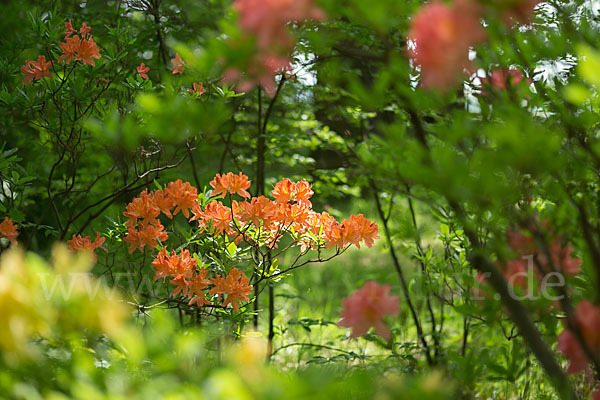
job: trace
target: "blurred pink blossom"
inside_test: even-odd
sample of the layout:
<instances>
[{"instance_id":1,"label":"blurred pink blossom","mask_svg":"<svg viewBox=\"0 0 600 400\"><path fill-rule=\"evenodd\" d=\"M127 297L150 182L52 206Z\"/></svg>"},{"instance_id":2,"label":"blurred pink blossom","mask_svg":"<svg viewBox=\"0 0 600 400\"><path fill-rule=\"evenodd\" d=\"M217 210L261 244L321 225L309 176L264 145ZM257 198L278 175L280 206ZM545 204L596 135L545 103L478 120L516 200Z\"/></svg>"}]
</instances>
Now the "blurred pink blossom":
<instances>
[{"instance_id":1,"label":"blurred pink blossom","mask_svg":"<svg viewBox=\"0 0 600 400\"><path fill-rule=\"evenodd\" d=\"M486 34L480 21L481 15L480 5L471 0L456 0L452 6L440 1L434 1L426 4L414 15L408 37L413 41L417 47L409 50L409 56L421 69L421 83L424 88L448 89L457 84L460 76L464 71L470 69L469 54L469 48L486 39Z\"/></svg>"},{"instance_id":2,"label":"blurred pink blossom","mask_svg":"<svg viewBox=\"0 0 600 400\"><path fill-rule=\"evenodd\" d=\"M374 327L375 333L386 339L390 339L391 333L382 318L387 315L399 315L398 296L389 296L390 285L380 285L374 281L369 281L360 289L356 291L350 296L343 300L343 309L341 313L341 319L337 324L342 327L352 328L350 339L366 334L371 327Z\"/></svg>"}]
</instances>

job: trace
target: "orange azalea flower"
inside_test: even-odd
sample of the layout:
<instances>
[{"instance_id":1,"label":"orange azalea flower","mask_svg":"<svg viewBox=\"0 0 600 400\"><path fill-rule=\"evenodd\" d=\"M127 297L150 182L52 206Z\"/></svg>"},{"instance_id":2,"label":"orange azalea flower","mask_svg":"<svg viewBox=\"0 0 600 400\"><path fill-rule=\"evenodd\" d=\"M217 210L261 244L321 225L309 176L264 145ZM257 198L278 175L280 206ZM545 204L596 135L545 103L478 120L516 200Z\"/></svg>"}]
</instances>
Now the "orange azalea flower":
<instances>
[{"instance_id":1,"label":"orange azalea flower","mask_svg":"<svg viewBox=\"0 0 600 400\"><path fill-rule=\"evenodd\" d=\"M377 238L379 240L378 232L378 228L377 224L366 219L361 213L357 215L352 215L348 221L348 227L347 240L360 248L359 242L363 240L365 244L369 249ZM351 236L353 240L349 240Z\"/></svg>"},{"instance_id":2,"label":"orange azalea flower","mask_svg":"<svg viewBox=\"0 0 600 400\"><path fill-rule=\"evenodd\" d=\"M305 180L300 181L295 183L290 181L287 177L276 184L271 194L275 198L275 202L280 203L296 202L301 205L311 207L312 205L309 199L314 193L311 189L310 184Z\"/></svg>"},{"instance_id":3,"label":"orange azalea flower","mask_svg":"<svg viewBox=\"0 0 600 400\"><path fill-rule=\"evenodd\" d=\"M65 33L65 41L59 44L63 53L59 58L58 63L66 60L69 65L73 58L77 61L82 61L84 65L89 64L95 67L95 62L94 58L98 59L101 57L97 45L89 34L91 28L85 22L80 29L81 39L78 35L70 36L76 32L73 28L70 21L64 25L67 29Z\"/></svg>"},{"instance_id":4,"label":"orange azalea flower","mask_svg":"<svg viewBox=\"0 0 600 400\"><path fill-rule=\"evenodd\" d=\"M501 271L506 281L513 285L513 287L520 287L528 292L528 265L526 260L520 259L510 260L507 262L500 265Z\"/></svg>"},{"instance_id":5,"label":"orange azalea flower","mask_svg":"<svg viewBox=\"0 0 600 400\"><path fill-rule=\"evenodd\" d=\"M253 286L249 284L249 279L246 278L244 272L240 271L236 268L232 268L227 277L223 278L219 276L210 280L213 285L215 285L209 292L209 294L225 295L228 297L223 301L222 306L232 305L233 309L237 312L239 311L239 301L249 301L248 296L251 292Z\"/></svg>"},{"instance_id":6,"label":"orange azalea flower","mask_svg":"<svg viewBox=\"0 0 600 400\"><path fill-rule=\"evenodd\" d=\"M78 35L75 35L71 37L67 37L65 42L59 43L60 47L63 52L63 54L59 57L58 62L61 62L65 60L69 65L74 56L75 58L75 53L78 51L81 41Z\"/></svg>"},{"instance_id":7,"label":"orange azalea flower","mask_svg":"<svg viewBox=\"0 0 600 400\"><path fill-rule=\"evenodd\" d=\"M68 19L70 20L66 23L65 24L66 31L62 33L64 33L65 37L68 37L77 31L75 29L74 30L71 23L71 19Z\"/></svg>"},{"instance_id":8,"label":"orange azalea flower","mask_svg":"<svg viewBox=\"0 0 600 400\"><path fill-rule=\"evenodd\" d=\"M213 189L211 197L220 195L224 198L227 193L239 195L246 198L250 198L252 196L247 191L251 184L247 176L239 172L239 175L235 175L230 172L222 175L217 174L210 184Z\"/></svg>"},{"instance_id":9,"label":"orange azalea flower","mask_svg":"<svg viewBox=\"0 0 600 400\"><path fill-rule=\"evenodd\" d=\"M517 253L522 254L531 254L537 252L537 247L535 244L533 236L529 232L527 235L523 233L528 231L523 231L516 229L508 228L506 234L507 242L511 249Z\"/></svg>"},{"instance_id":10,"label":"orange azalea flower","mask_svg":"<svg viewBox=\"0 0 600 400\"><path fill-rule=\"evenodd\" d=\"M342 245L343 239L341 236L341 225L334 220L336 219L327 213L328 212L319 213L309 210L308 212L308 216L303 226L295 229L297 233L302 234L309 232L317 238L317 240L322 239L326 242L329 248L335 246L336 242L332 240L335 236L334 227L338 225L339 239L338 244ZM317 249L317 243L312 239L306 238L300 242L301 252L303 252L308 248Z\"/></svg>"},{"instance_id":11,"label":"orange azalea flower","mask_svg":"<svg viewBox=\"0 0 600 400\"><path fill-rule=\"evenodd\" d=\"M7 217L5 217L5 220L0 223L0 236L9 240L13 245L17 245L18 243L16 239L18 236L18 232L15 223Z\"/></svg>"},{"instance_id":12,"label":"orange azalea flower","mask_svg":"<svg viewBox=\"0 0 600 400\"><path fill-rule=\"evenodd\" d=\"M163 190L156 190L154 194L152 202L158 209L170 219L174 218L172 217L171 210L176 206L175 199Z\"/></svg>"},{"instance_id":13,"label":"orange azalea flower","mask_svg":"<svg viewBox=\"0 0 600 400\"><path fill-rule=\"evenodd\" d=\"M194 221L198 221L200 225L200 227L205 227L205 224L204 224L206 216L199 203L197 201L191 209L193 215L194 216L189 219L190 222Z\"/></svg>"},{"instance_id":14,"label":"orange azalea flower","mask_svg":"<svg viewBox=\"0 0 600 400\"><path fill-rule=\"evenodd\" d=\"M144 245L146 245L153 250L156 248L158 239L162 242L166 241L168 239L168 235L164 230L164 226L159 222L153 224L141 224L139 233L140 249L141 252Z\"/></svg>"},{"instance_id":15,"label":"orange azalea flower","mask_svg":"<svg viewBox=\"0 0 600 400\"><path fill-rule=\"evenodd\" d=\"M124 237L124 241L129 243L130 245L128 251L131 255L136 248L140 248L140 252L142 248L140 241L140 235L138 231L133 226L129 226L127 230L127 235Z\"/></svg>"},{"instance_id":16,"label":"orange azalea flower","mask_svg":"<svg viewBox=\"0 0 600 400\"><path fill-rule=\"evenodd\" d=\"M322 226L324 230L331 227L332 225L336 223L335 218L326 212L318 213L313 211L309 211L307 220L306 229L311 231L315 235L319 235Z\"/></svg>"},{"instance_id":17,"label":"orange azalea flower","mask_svg":"<svg viewBox=\"0 0 600 400\"><path fill-rule=\"evenodd\" d=\"M326 248L328 249L336 246L340 248L345 247L346 243L344 235L344 231L342 225L336 221L335 221L328 225L324 227L323 235L326 242Z\"/></svg>"},{"instance_id":18,"label":"orange azalea flower","mask_svg":"<svg viewBox=\"0 0 600 400\"><path fill-rule=\"evenodd\" d=\"M163 283L168 276L179 281L192 278L197 264L196 260L191 256L189 250L184 250L178 255L173 251L170 256L166 250L167 249L162 249L158 254L156 258L152 263L156 270L154 279L155 281L163 277ZM183 295L186 296L188 290L183 288L173 294L175 295L184 289Z\"/></svg>"},{"instance_id":19,"label":"orange azalea flower","mask_svg":"<svg viewBox=\"0 0 600 400\"><path fill-rule=\"evenodd\" d=\"M203 87L203 83L193 83L193 89L190 89L188 90L190 94L194 95L199 96L206 92L206 91Z\"/></svg>"},{"instance_id":20,"label":"orange azalea flower","mask_svg":"<svg viewBox=\"0 0 600 400\"><path fill-rule=\"evenodd\" d=\"M129 253L133 253L137 247L141 252L146 245L154 251L158 243L157 240L163 242L168 239L168 234L164 231L164 227L158 220L154 224L141 222L139 225L140 230L138 231L132 226L128 226L128 233L124 240L130 244Z\"/></svg>"},{"instance_id":21,"label":"orange azalea flower","mask_svg":"<svg viewBox=\"0 0 600 400\"><path fill-rule=\"evenodd\" d=\"M76 53L75 60L83 61L83 65L88 64L95 66L94 58L98 59L101 58L97 44L92 40L94 39L90 37L89 39L85 39L81 40Z\"/></svg>"},{"instance_id":22,"label":"orange azalea flower","mask_svg":"<svg viewBox=\"0 0 600 400\"><path fill-rule=\"evenodd\" d=\"M174 182L170 182L164 190L165 193L172 199L176 206L173 215L177 215L180 210L185 217L189 219L189 209L195 205L198 198L197 190L195 187L191 186L189 182L184 182L180 179Z\"/></svg>"},{"instance_id":23,"label":"orange azalea flower","mask_svg":"<svg viewBox=\"0 0 600 400\"><path fill-rule=\"evenodd\" d=\"M371 222L361 214L357 215L353 215L348 219L344 219L340 225L334 221L324 228L324 236L327 243L327 249L336 246L343 248L348 242L360 248L360 242L364 241L365 245L370 248L376 239L379 239L378 232L378 227L375 222Z\"/></svg>"},{"instance_id":24,"label":"orange azalea flower","mask_svg":"<svg viewBox=\"0 0 600 400\"><path fill-rule=\"evenodd\" d=\"M92 28L90 27L84 22L81 27L80 29L80 33L82 36L83 37L87 37Z\"/></svg>"},{"instance_id":25,"label":"orange azalea flower","mask_svg":"<svg viewBox=\"0 0 600 400\"><path fill-rule=\"evenodd\" d=\"M175 288L172 293L172 296L176 296L180 293L181 293L183 297L187 297L189 290L189 282L182 276L177 276L176 278L172 278L170 281L171 284L175 285Z\"/></svg>"},{"instance_id":26,"label":"orange azalea flower","mask_svg":"<svg viewBox=\"0 0 600 400\"><path fill-rule=\"evenodd\" d=\"M139 196L135 198L127 205L126 210L123 214L127 219L126 226L134 226L138 219L141 219L147 223L155 221L161 210L154 203L153 195L144 190Z\"/></svg>"},{"instance_id":27,"label":"orange azalea flower","mask_svg":"<svg viewBox=\"0 0 600 400\"><path fill-rule=\"evenodd\" d=\"M145 63L142 62L136 69L140 77L144 79L148 79L148 77L147 72L149 71L149 67L147 67L146 68Z\"/></svg>"},{"instance_id":28,"label":"orange azalea flower","mask_svg":"<svg viewBox=\"0 0 600 400\"><path fill-rule=\"evenodd\" d=\"M175 57L176 58L171 59L172 64L173 62L173 67L169 68L171 69L173 74L178 74L176 73L182 74L184 71L184 63L179 54L177 53Z\"/></svg>"},{"instance_id":29,"label":"orange azalea flower","mask_svg":"<svg viewBox=\"0 0 600 400\"><path fill-rule=\"evenodd\" d=\"M21 71L25 76L22 83L28 83L34 80L39 80L45 77L52 79L53 77L50 71L50 67L52 66L52 61L47 62L45 56L40 55L36 61L26 60L25 65L21 67Z\"/></svg>"},{"instance_id":30,"label":"orange azalea flower","mask_svg":"<svg viewBox=\"0 0 600 400\"><path fill-rule=\"evenodd\" d=\"M194 295L193 296L188 304L189 305L196 303L197 307L201 307L204 305L213 304L205 298L205 294L203 290L207 288L210 282L206 277L209 271L205 268L201 268L198 272L189 283L189 293Z\"/></svg>"},{"instance_id":31,"label":"orange azalea flower","mask_svg":"<svg viewBox=\"0 0 600 400\"><path fill-rule=\"evenodd\" d=\"M203 214L204 218L212 220L212 228L214 233L219 234L230 231L230 224L232 221L231 209L225 206L218 201L213 201L208 203L205 209Z\"/></svg>"},{"instance_id":32,"label":"orange azalea flower","mask_svg":"<svg viewBox=\"0 0 600 400\"><path fill-rule=\"evenodd\" d=\"M68 248L72 251L76 252L81 250L90 252L93 257L93 262L96 263L97 261L97 257L94 250L98 248L102 248L106 253L108 250L102 246L105 242L105 238L100 236L100 234L98 231L96 239L92 243L90 236L83 237L80 235L73 235L71 240L67 241Z\"/></svg>"},{"instance_id":33,"label":"orange azalea flower","mask_svg":"<svg viewBox=\"0 0 600 400\"><path fill-rule=\"evenodd\" d=\"M421 69L421 84L426 88L448 89L457 83L462 72L470 66L468 56L469 48L485 38L485 32L480 22L480 6L473 0L456 0L452 6L444 2L436 1L425 4L414 16L408 38L416 44L416 49L409 50L409 56Z\"/></svg>"},{"instance_id":34,"label":"orange azalea flower","mask_svg":"<svg viewBox=\"0 0 600 400\"><path fill-rule=\"evenodd\" d=\"M352 328L350 339L366 334L372 326L374 327L375 333L387 340L391 339L391 333L382 318L387 315L399 315L398 296L389 296L390 285L379 285L377 282L369 281L360 289L350 296L343 300L343 308L338 326Z\"/></svg>"},{"instance_id":35,"label":"orange azalea flower","mask_svg":"<svg viewBox=\"0 0 600 400\"><path fill-rule=\"evenodd\" d=\"M169 262L169 255L165 248L164 248L157 253L157 257L153 260L152 265L156 270L154 278L154 281L159 280L157 279L163 278L163 283L166 278L170 277L172 274L171 264Z\"/></svg>"},{"instance_id":36,"label":"orange azalea flower","mask_svg":"<svg viewBox=\"0 0 600 400\"><path fill-rule=\"evenodd\" d=\"M256 227L260 227L260 221L262 220L264 225L270 225L270 219L276 210L276 204L264 196L260 196L258 197L252 198L250 202L245 202L235 203L239 211L239 220L242 222L251 222Z\"/></svg>"},{"instance_id":37,"label":"orange azalea flower","mask_svg":"<svg viewBox=\"0 0 600 400\"><path fill-rule=\"evenodd\" d=\"M289 204L279 204L279 206L274 213L272 217L272 220L281 224L285 226L292 224L299 224L301 225L305 223L309 215L308 213L309 209L299 204Z\"/></svg>"}]
</instances>

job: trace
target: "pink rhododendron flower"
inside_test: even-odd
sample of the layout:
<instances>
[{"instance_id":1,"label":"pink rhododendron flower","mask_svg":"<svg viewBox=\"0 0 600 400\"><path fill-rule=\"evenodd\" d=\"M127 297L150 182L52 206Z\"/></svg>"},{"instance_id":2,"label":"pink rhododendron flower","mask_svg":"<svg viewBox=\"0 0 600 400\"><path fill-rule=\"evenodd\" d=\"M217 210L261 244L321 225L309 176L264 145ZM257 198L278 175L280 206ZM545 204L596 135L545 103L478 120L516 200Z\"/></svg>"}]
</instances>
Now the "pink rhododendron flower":
<instances>
[{"instance_id":1,"label":"pink rhododendron flower","mask_svg":"<svg viewBox=\"0 0 600 400\"><path fill-rule=\"evenodd\" d=\"M581 259L572 256L573 250L572 246L568 246L561 247L557 255L556 249L554 245L552 250L559 260L559 264L563 271L568 275L574 276L578 274L581 264Z\"/></svg>"},{"instance_id":2,"label":"pink rhododendron flower","mask_svg":"<svg viewBox=\"0 0 600 400\"><path fill-rule=\"evenodd\" d=\"M315 0L237 0L234 5L240 16L239 21L239 26L247 32L254 34L257 38L257 42L259 49L263 50L268 48L291 49L294 44L294 40L287 29L287 24L290 22L308 20L306 19L320 20L324 19L325 15L323 11L315 5Z\"/></svg>"},{"instance_id":3,"label":"pink rhododendron flower","mask_svg":"<svg viewBox=\"0 0 600 400\"><path fill-rule=\"evenodd\" d=\"M271 54L257 54L249 60L249 64L246 66L244 75L238 68L230 68L225 71L223 80L225 84L230 84L237 81L236 90L243 92L249 91L256 86L261 86L269 96L275 93L277 85L275 79L276 75L285 73L291 71L291 61L289 57L285 56L279 56Z\"/></svg>"},{"instance_id":4,"label":"pink rhododendron flower","mask_svg":"<svg viewBox=\"0 0 600 400\"><path fill-rule=\"evenodd\" d=\"M342 327L352 328L352 332L350 338L354 338L366 334L371 327L374 327L375 333L386 339L391 339L391 333L382 318L387 315L399 315L398 296L389 296L390 285L380 285L374 281L369 281L360 289L350 296L343 300L343 309L341 313L341 319L337 324Z\"/></svg>"},{"instance_id":5,"label":"pink rhododendron flower","mask_svg":"<svg viewBox=\"0 0 600 400\"><path fill-rule=\"evenodd\" d=\"M490 85L497 89L507 89L508 85L514 86L519 84L524 78L523 74L518 70L514 69L504 70L496 69L491 72L489 78L480 78L482 85Z\"/></svg>"},{"instance_id":6,"label":"pink rhododendron flower","mask_svg":"<svg viewBox=\"0 0 600 400\"><path fill-rule=\"evenodd\" d=\"M426 4L414 16L409 34L409 39L415 42L416 48L409 50L409 56L421 69L421 84L426 88L448 89L456 84L460 75L464 70L469 69L470 63L468 57L469 48L485 39L486 35L480 21L480 7L474 2L470 0L457 0L453 6L437 1Z\"/></svg>"},{"instance_id":7,"label":"pink rhododendron flower","mask_svg":"<svg viewBox=\"0 0 600 400\"><path fill-rule=\"evenodd\" d=\"M256 38L257 52L242 65L233 65L226 69L223 80L226 85L238 81L236 89L240 91L248 91L256 86L263 87L268 95L274 95L276 87L275 76L291 71L291 60L290 55L296 41L287 28L290 22L298 22L310 19L315 20L325 19L325 13L315 5L315 0L238 0L233 4L239 15L238 26L251 38Z\"/></svg>"},{"instance_id":8,"label":"pink rhododendron flower","mask_svg":"<svg viewBox=\"0 0 600 400\"><path fill-rule=\"evenodd\" d=\"M513 25L518 22L519 23L526 24L530 23L532 18L534 15L535 7L542 1L538 0L500 0L500 5L503 9L503 19L507 25Z\"/></svg>"},{"instance_id":9,"label":"pink rhododendron flower","mask_svg":"<svg viewBox=\"0 0 600 400\"><path fill-rule=\"evenodd\" d=\"M597 355L600 350L600 308L587 301L583 299L573 311L573 318L574 322L579 328L586 344L590 351ZM584 370L588 368L589 360L574 333L567 329L562 332L557 338L558 344L558 350L564 354L570 361L567 371L568 374L573 374Z\"/></svg>"}]
</instances>

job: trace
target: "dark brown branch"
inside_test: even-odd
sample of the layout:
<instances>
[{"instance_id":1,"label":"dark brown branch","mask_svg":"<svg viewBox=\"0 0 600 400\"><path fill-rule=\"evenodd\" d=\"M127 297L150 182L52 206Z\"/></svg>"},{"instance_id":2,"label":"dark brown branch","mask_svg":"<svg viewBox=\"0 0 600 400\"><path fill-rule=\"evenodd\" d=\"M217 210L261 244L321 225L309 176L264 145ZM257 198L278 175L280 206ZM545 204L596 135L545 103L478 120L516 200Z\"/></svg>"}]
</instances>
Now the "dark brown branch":
<instances>
[{"instance_id":1,"label":"dark brown branch","mask_svg":"<svg viewBox=\"0 0 600 400\"><path fill-rule=\"evenodd\" d=\"M499 295L505 308L518 328L520 333L548 375L561 398L571 400L578 399L571 387L568 380L552 352L542 338L541 334L531 319L527 310L520 302L511 295L508 284L497 266L485 256L485 252L475 231L470 227L464 211L458 204L451 204L458 217L462 220L465 234L471 245L472 251L469 260L475 269L485 274L489 283Z\"/></svg>"},{"instance_id":2,"label":"dark brown branch","mask_svg":"<svg viewBox=\"0 0 600 400\"><path fill-rule=\"evenodd\" d=\"M410 310L412 318L416 328L419 341L422 343L424 352L429 365L433 365L434 363L430 353L430 349L424 334L418 314L410 296L408 285L391 239L391 234L389 228L388 223L385 219L385 215L379 197L379 193L374 181L370 178L370 186L372 188L378 214L383 223L384 228L384 232L394 266L399 277L403 293L406 303Z\"/></svg>"}]
</instances>

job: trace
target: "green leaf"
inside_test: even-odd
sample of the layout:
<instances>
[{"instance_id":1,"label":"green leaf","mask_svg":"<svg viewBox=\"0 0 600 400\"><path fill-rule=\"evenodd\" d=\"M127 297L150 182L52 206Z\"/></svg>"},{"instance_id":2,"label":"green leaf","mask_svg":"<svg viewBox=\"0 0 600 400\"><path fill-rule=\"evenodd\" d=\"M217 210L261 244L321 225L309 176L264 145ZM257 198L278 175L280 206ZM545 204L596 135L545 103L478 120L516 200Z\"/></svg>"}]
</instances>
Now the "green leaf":
<instances>
[{"instance_id":1,"label":"green leaf","mask_svg":"<svg viewBox=\"0 0 600 400\"><path fill-rule=\"evenodd\" d=\"M235 255L235 254L237 250L237 245L233 242L232 242L227 246L227 250L231 258L232 257Z\"/></svg>"},{"instance_id":2,"label":"green leaf","mask_svg":"<svg viewBox=\"0 0 600 400\"><path fill-rule=\"evenodd\" d=\"M582 78L588 83L600 89L600 52L599 52L584 44L581 44L577 47L579 59L579 63L577 69Z\"/></svg>"}]
</instances>

